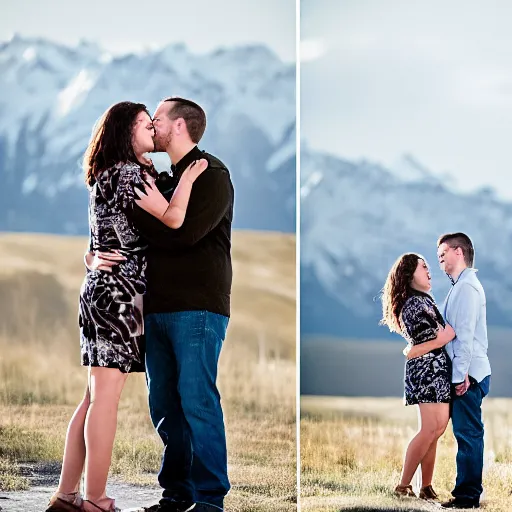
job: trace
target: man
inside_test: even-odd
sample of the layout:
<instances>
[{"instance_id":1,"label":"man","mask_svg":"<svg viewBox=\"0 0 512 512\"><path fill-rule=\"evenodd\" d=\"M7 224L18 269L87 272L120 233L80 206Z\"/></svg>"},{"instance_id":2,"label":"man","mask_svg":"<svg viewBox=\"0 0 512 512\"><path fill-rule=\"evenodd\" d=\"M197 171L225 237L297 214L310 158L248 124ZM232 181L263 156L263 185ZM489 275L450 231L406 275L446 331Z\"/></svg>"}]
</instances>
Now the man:
<instances>
[{"instance_id":1,"label":"man","mask_svg":"<svg viewBox=\"0 0 512 512\"><path fill-rule=\"evenodd\" d=\"M441 504L445 508L478 508L481 494L483 490L482 483L484 440L484 428L481 409L482 400L489 392L491 368L487 355L488 344L486 320L486 300L484 291L474 268L474 249L470 238L462 232L442 235L438 241L438 257L441 269L451 278L452 286L444 303L444 318L455 330L456 338L445 347L452 361L452 382L454 393L451 412L453 432L458 444L456 485L452 492L453 499Z\"/></svg>"},{"instance_id":2,"label":"man","mask_svg":"<svg viewBox=\"0 0 512 512\"><path fill-rule=\"evenodd\" d=\"M218 360L229 320L232 271L230 250L234 194L229 172L221 161L196 147L205 131L206 117L202 108L194 102L181 98L167 98L160 103L154 115L155 152L168 152L172 165L172 178L165 180L162 174L156 181L158 188L169 199L183 172L192 162L205 158L209 166L194 183L184 223L180 229L172 230L141 208L135 208L135 224L148 241L147 264L147 291L144 301L146 352L146 366L150 411L152 421L164 444L164 452L158 480L164 492L160 503L149 508L147 512L223 511L223 501L230 488L227 472L227 454L223 414L216 382ZM114 263L99 259L98 265L110 265Z\"/></svg>"}]
</instances>

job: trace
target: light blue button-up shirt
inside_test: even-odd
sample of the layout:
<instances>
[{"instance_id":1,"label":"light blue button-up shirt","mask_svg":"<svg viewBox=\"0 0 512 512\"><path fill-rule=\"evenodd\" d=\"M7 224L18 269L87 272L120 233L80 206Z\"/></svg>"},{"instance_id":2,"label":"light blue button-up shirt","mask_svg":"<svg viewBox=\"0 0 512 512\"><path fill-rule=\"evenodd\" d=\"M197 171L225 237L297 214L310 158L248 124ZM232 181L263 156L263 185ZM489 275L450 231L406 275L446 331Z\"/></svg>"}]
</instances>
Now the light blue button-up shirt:
<instances>
[{"instance_id":1,"label":"light blue button-up shirt","mask_svg":"<svg viewBox=\"0 0 512 512\"><path fill-rule=\"evenodd\" d=\"M466 268L453 285L446 298L443 307L445 320L452 326L457 337L446 345L447 352L452 361L453 366L452 375L452 383L458 383L463 382L467 373L479 382L492 372L487 354L488 346L486 315L486 299L484 290L476 274L476 270L472 268Z\"/></svg>"}]
</instances>

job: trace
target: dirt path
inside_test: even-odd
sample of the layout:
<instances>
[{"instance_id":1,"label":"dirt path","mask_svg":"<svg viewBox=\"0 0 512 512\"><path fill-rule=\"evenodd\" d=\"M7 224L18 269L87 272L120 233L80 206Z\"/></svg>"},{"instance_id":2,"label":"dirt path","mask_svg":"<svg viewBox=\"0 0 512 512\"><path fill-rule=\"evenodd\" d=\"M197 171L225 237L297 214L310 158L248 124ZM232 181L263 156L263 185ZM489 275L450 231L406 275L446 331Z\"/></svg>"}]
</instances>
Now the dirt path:
<instances>
[{"instance_id":1,"label":"dirt path","mask_svg":"<svg viewBox=\"0 0 512 512\"><path fill-rule=\"evenodd\" d=\"M0 492L0 511L5 512L44 512L49 499L54 491L58 481L60 470L60 464L22 464L21 468L22 472L30 481L31 487L28 491L8 492ZM125 511L136 512L142 510L140 506L148 506L158 502L161 490L157 487L141 487L127 484L110 479L108 487L108 494L116 498L116 505Z\"/></svg>"}]
</instances>

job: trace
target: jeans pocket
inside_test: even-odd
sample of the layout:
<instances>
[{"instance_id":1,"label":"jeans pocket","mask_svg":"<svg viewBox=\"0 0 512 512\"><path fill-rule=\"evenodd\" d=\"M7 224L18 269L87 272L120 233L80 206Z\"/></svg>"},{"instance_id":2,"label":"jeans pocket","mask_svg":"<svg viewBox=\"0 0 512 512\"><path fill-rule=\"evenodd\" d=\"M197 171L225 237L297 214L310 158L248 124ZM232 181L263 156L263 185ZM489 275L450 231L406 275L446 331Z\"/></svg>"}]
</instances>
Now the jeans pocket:
<instances>
[{"instance_id":1,"label":"jeans pocket","mask_svg":"<svg viewBox=\"0 0 512 512\"><path fill-rule=\"evenodd\" d=\"M489 386L489 384L488 377L484 378L481 382L479 382L475 379L472 377L470 377L471 388L472 387L479 390L482 399L488 394Z\"/></svg>"},{"instance_id":2,"label":"jeans pocket","mask_svg":"<svg viewBox=\"0 0 512 512\"><path fill-rule=\"evenodd\" d=\"M222 315L217 314L208 312L206 322L206 329L212 333L220 342L222 344L225 339L227 331L227 327L229 322L229 318Z\"/></svg>"},{"instance_id":3,"label":"jeans pocket","mask_svg":"<svg viewBox=\"0 0 512 512\"><path fill-rule=\"evenodd\" d=\"M481 394L481 398L483 399L486 395L486 393L482 387L480 383L477 383L476 385Z\"/></svg>"}]
</instances>

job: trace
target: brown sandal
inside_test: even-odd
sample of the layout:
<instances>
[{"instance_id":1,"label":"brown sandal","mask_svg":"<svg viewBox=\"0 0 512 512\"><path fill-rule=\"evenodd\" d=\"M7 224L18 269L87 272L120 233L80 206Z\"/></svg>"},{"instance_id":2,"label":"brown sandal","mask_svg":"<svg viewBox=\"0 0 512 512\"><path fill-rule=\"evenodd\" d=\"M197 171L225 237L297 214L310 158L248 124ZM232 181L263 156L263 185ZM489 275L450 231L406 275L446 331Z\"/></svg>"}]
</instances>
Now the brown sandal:
<instances>
[{"instance_id":1,"label":"brown sandal","mask_svg":"<svg viewBox=\"0 0 512 512\"><path fill-rule=\"evenodd\" d=\"M55 493L50 500L48 504L47 508L45 512L79 512L83 511L83 501L79 493L70 493L70 495L74 494L75 496L73 502L71 502L58 496L60 494L62 495L63 493Z\"/></svg>"},{"instance_id":2,"label":"brown sandal","mask_svg":"<svg viewBox=\"0 0 512 512\"><path fill-rule=\"evenodd\" d=\"M403 486L399 485L395 488L394 493L395 495L401 497L412 497L416 498L417 497L413 491L411 485Z\"/></svg>"},{"instance_id":3,"label":"brown sandal","mask_svg":"<svg viewBox=\"0 0 512 512\"><path fill-rule=\"evenodd\" d=\"M113 500L112 505L115 508L104 509L99 506L93 502L89 500L84 500L84 504L86 502L92 505L101 512L123 512L119 508L115 506L115 502ZM82 508L81 511L83 511L86 509Z\"/></svg>"},{"instance_id":4,"label":"brown sandal","mask_svg":"<svg viewBox=\"0 0 512 512\"><path fill-rule=\"evenodd\" d=\"M420 490L419 498L424 500L431 501L439 501L439 498L437 494L430 484L429 486L422 487Z\"/></svg>"}]
</instances>

